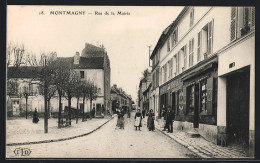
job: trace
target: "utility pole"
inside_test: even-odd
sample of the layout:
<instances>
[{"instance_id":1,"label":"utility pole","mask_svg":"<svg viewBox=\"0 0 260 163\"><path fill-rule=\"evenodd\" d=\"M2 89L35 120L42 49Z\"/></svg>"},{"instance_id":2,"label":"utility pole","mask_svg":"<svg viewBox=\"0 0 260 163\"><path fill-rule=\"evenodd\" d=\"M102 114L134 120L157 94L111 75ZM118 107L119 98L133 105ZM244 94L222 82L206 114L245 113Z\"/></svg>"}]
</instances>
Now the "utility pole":
<instances>
[{"instance_id":1,"label":"utility pole","mask_svg":"<svg viewBox=\"0 0 260 163\"><path fill-rule=\"evenodd\" d=\"M150 53L151 49L150 51L152 45L150 45L148 46L149 50L149 67L152 67L152 65L150 65Z\"/></svg>"}]
</instances>

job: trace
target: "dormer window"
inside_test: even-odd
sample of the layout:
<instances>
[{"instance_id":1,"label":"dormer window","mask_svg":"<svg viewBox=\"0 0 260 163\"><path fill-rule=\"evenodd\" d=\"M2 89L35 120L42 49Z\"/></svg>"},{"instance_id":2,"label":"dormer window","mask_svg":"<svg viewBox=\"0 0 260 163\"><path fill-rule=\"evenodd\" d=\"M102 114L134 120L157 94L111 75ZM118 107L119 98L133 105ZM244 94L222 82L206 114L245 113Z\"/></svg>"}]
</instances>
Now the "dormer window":
<instances>
[{"instance_id":1,"label":"dormer window","mask_svg":"<svg viewBox=\"0 0 260 163\"><path fill-rule=\"evenodd\" d=\"M80 78L83 79L84 79L84 71L80 71Z\"/></svg>"},{"instance_id":2,"label":"dormer window","mask_svg":"<svg viewBox=\"0 0 260 163\"><path fill-rule=\"evenodd\" d=\"M190 14L190 28L194 23L194 8L192 8Z\"/></svg>"}]
</instances>

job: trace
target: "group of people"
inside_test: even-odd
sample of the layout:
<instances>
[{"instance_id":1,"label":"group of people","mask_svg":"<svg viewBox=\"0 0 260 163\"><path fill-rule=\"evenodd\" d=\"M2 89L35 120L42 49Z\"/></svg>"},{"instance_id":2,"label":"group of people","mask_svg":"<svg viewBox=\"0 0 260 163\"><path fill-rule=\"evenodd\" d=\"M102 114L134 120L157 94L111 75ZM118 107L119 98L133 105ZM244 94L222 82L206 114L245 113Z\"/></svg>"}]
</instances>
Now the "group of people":
<instances>
[{"instance_id":1,"label":"group of people","mask_svg":"<svg viewBox=\"0 0 260 163\"><path fill-rule=\"evenodd\" d=\"M173 133L173 122L175 118L175 114L173 109L172 109L169 105L167 110L166 112L164 108L162 111L162 117L164 118L165 122L164 128L163 131L166 131L167 128L168 132L169 133Z\"/></svg>"},{"instance_id":2,"label":"group of people","mask_svg":"<svg viewBox=\"0 0 260 163\"><path fill-rule=\"evenodd\" d=\"M175 118L175 114L173 109L169 106L166 112L164 108L162 111L162 117L164 118L165 122L164 128L163 131L169 130L167 131L170 133L174 132L173 131L173 122ZM142 120L145 116L145 111L143 111L141 112L138 108L134 118L135 119L134 126L136 130L138 129L139 131L142 126ZM147 127L149 131L155 131L154 118L155 115L152 109L148 111L147 126ZM118 116L117 124L116 126L120 128L118 129L124 129L124 115L125 113L123 109L119 108L117 112ZM129 111L127 117L130 118Z\"/></svg>"}]
</instances>

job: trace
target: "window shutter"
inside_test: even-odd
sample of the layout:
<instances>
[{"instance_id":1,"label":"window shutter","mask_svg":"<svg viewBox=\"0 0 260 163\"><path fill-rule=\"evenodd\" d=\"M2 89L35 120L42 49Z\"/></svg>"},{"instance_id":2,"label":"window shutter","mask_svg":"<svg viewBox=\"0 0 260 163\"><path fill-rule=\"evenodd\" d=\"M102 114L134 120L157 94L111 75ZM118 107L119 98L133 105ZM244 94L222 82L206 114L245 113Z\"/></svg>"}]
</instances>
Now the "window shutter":
<instances>
[{"instance_id":1,"label":"window shutter","mask_svg":"<svg viewBox=\"0 0 260 163\"><path fill-rule=\"evenodd\" d=\"M208 54L209 56L212 52L212 21L208 23Z\"/></svg>"},{"instance_id":2,"label":"window shutter","mask_svg":"<svg viewBox=\"0 0 260 163\"><path fill-rule=\"evenodd\" d=\"M231 10L231 29L230 27L231 35L231 40L232 42L235 38L236 40L236 22L237 12L237 8L236 7L232 7Z\"/></svg>"},{"instance_id":3,"label":"window shutter","mask_svg":"<svg viewBox=\"0 0 260 163\"><path fill-rule=\"evenodd\" d=\"M207 81L207 113L208 115L212 115L212 109L213 95L213 78L212 76L208 78Z\"/></svg>"},{"instance_id":4,"label":"window shutter","mask_svg":"<svg viewBox=\"0 0 260 163\"><path fill-rule=\"evenodd\" d=\"M183 87L183 114L186 115L187 113L187 107L186 100L187 102L186 93L186 87Z\"/></svg>"},{"instance_id":5,"label":"window shutter","mask_svg":"<svg viewBox=\"0 0 260 163\"><path fill-rule=\"evenodd\" d=\"M255 7L252 7L251 10L251 26L254 27L255 25Z\"/></svg>"},{"instance_id":6,"label":"window shutter","mask_svg":"<svg viewBox=\"0 0 260 163\"><path fill-rule=\"evenodd\" d=\"M178 41L178 27L176 27L176 44Z\"/></svg>"},{"instance_id":7,"label":"window shutter","mask_svg":"<svg viewBox=\"0 0 260 163\"><path fill-rule=\"evenodd\" d=\"M188 69L187 68L187 45L185 45L184 48L184 70Z\"/></svg>"},{"instance_id":8,"label":"window shutter","mask_svg":"<svg viewBox=\"0 0 260 163\"><path fill-rule=\"evenodd\" d=\"M197 54L197 62L201 61L200 60L201 46L201 32L199 32L198 35L198 41Z\"/></svg>"}]
</instances>

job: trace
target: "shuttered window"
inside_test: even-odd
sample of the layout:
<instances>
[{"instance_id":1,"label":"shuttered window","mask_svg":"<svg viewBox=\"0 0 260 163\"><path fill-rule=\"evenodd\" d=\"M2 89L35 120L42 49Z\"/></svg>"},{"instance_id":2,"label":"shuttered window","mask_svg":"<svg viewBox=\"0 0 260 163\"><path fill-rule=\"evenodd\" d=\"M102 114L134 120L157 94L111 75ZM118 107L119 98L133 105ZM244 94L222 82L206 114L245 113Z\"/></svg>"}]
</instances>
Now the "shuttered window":
<instances>
[{"instance_id":1,"label":"shuttered window","mask_svg":"<svg viewBox=\"0 0 260 163\"><path fill-rule=\"evenodd\" d=\"M194 39L192 38L189 42L189 67L193 66L193 62L194 48Z\"/></svg>"},{"instance_id":2,"label":"shuttered window","mask_svg":"<svg viewBox=\"0 0 260 163\"><path fill-rule=\"evenodd\" d=\"M236 40L236 22L237 12L237 8L236 7L232 7L231 10L231 28L230 26L231 34L231 40L232 42L235 38Z\"/></svg>"},{"instance_id":3,"label":"shuttered window","mask_svg":"<svg viewBox=\"0 0 260 163\"><path fill-rule=\"evenodd\" d=\"M184 70L188 69L187 68L187 46L186 44L183 48L184 54Z\"/></svg>"},{"instance_id":4,"label":"shuttered window","mask_svg":"<svg viewBox=\"0 0 260 163\"><path fill-rule=\"evenodd\" d=\"M197 53L197 61L198 63L201 59L200 57L201 55L201 32L199 32L198 35L198 40Z\"/></svg>"},{"instance_id":5,"label":"shuttered window","mask_svg":"<svg viewBox=\"0 0 260 163\"><path fill-rule=\"evenodd\" d=\"M212 21L208 23L208 55L212 53L212 49L213 45L212 47L213 41L213 19Z\"/></svg>"}]
</instances>

